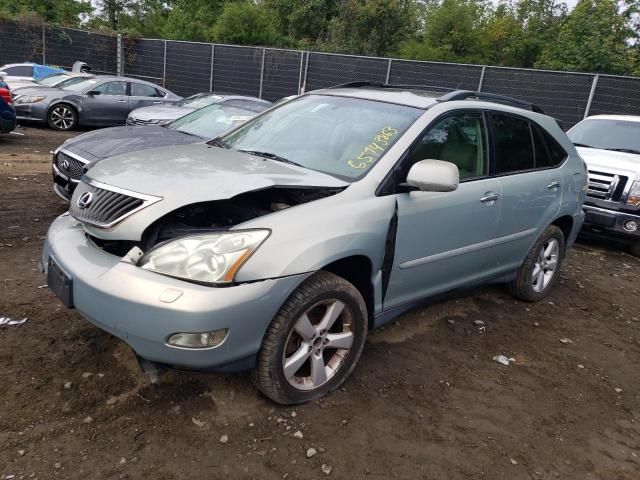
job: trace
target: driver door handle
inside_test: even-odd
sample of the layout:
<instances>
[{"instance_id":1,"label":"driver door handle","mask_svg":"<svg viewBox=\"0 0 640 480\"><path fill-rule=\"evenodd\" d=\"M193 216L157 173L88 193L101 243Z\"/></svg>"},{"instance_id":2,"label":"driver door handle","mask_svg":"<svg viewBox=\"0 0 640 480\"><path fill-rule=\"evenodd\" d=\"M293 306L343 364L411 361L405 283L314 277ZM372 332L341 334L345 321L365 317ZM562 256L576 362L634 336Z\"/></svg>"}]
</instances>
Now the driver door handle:
<instances>
[{"instance_id":1,"label":"driver door handle","mask_svg":"<svg viewBox=\"0 0 640 480\"><path fill-rule=\"evenodd\" d=\"M160 104L163 102L161 101L153 101L153 104Z\"/></svg>"},{"instance_id":2,"label":"driver door handle","mask_svg":"<svg viewBox=\"0 0 640 480\"><path fill-rule=\"evenodd\" d=\"M126 100L117 100L117 103L125 103L128 101Z\"/></svg>"},{"instance_id":3,"label":"driver door handle","mask_svg":"<svg viewBox=\"0 0 640 480\"><path fill-rule=\"evenodd\" d=\"M500 195L496 193L490 192L488 192L479 200L484 203L492 202L496 201L500 199Z\"/></svg>"},{"instance_id":4,"label":"driver door handle","mask_svg":"<svg viewBox=\"0 0 640 480\"><path fill-rule=\"evenodd\" d=\"M558 181L555 180L553 181L546 187L550 190L556 190L559 188L560 184Z\"/></svg>"}]
</instances>

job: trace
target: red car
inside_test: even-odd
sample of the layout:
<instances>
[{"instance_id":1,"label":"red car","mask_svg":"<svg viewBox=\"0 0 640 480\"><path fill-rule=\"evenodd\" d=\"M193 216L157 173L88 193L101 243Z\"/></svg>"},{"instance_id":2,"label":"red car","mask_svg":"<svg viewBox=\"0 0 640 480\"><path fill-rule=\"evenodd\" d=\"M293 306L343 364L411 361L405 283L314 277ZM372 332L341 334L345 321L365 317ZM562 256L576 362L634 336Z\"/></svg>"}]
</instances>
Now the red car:
<instances>
[{"instance_id":1,"label":"red car","mask_svg":"<svg viewBox=\"0 0 640 480\"><path fill-rule=\"evenodd\" d=\"M12 96L7 84L0 80L0 134L8 133L14 130L16 126L16 114L12 104Z\"/></svg>"}]
</instances>

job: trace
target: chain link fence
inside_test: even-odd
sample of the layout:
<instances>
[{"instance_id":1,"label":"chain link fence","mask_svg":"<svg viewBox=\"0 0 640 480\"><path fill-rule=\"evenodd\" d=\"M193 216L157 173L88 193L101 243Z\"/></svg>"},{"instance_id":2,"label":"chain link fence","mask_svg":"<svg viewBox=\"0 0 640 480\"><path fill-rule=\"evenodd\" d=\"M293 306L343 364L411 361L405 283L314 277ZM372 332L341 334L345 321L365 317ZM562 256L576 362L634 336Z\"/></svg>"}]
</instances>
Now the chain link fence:
<instances>
[{"instance_id":1,"label":"chain link fence","mask_svg":"<svg viewBox=\"0 0 640 480\"><path fill-rule=\"evenodd\" d=\"M0 64L30 61L70 68L76 60L87 62L96 73L119 74L149 80L184 96L204 91L250 95L273 101L283 97L352 81L369 81L377 83L474 90L507 95L537 104L549 114L561 120L567 129L589 114L640 114L640 78L579 73L370 57L269 48L151 39L124 38L80 30L50 26L42 23L12 21L0 19Z\"/></svg>"}]
</instances>

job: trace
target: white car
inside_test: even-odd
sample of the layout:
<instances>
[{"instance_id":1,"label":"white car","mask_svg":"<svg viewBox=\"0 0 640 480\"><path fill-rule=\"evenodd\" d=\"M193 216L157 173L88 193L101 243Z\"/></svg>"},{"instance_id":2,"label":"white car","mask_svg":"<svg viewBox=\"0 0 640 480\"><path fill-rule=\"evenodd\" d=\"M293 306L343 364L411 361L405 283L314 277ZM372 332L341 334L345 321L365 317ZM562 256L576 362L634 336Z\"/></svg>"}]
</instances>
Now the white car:
<instances>
[{"instance_id":1,"label":"white car","mask_svg":"<svg viewBox=\"0 0 640 480\"><path fill-rule=\"evenodd\" d=\"M568 136L587 165L589 172L589 179L587 195L584 207L586 214L583 233L603 236L626 244L633 255L640 256L640 116L620 115L597 115L585 119L569 130Z\"/></svg>"}]
</instances>

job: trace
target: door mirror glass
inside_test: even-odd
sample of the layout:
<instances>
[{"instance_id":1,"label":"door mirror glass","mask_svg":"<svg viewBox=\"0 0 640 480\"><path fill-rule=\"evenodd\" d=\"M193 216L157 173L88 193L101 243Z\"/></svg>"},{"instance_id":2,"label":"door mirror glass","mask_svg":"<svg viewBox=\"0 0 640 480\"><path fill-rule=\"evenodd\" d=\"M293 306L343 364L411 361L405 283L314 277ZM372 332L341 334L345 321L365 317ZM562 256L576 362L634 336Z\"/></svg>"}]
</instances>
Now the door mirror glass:
<instances>
[{"instance_id":1,"label":"door mirror glass","mask_svg":"<svg viewBox=\"0 0 640 480\"><path fill-rule=\"evenodd\" d=\"M459 182L459 171L457 166L450 162L438 160L422 160L414 164L408 172L407 183L410 186L415 187L422 191L435 192L449 192L457 189Z\"/></svg>"},{"instance_id":2,"label":"door mirror glass","mask_svg":"<svg viewBox=\"0 0 640 480\"><path fill-rule=\"evenodd\" d=\"M91 96L100 95L101 93L100 91L96 90L92 90L86 93L88 94L86 95Z\"/></svg>"}]
</instances>

